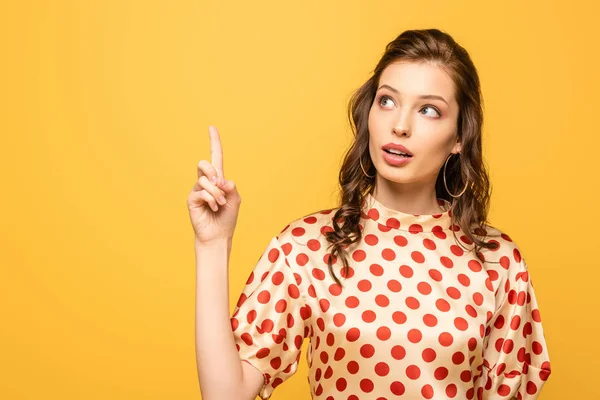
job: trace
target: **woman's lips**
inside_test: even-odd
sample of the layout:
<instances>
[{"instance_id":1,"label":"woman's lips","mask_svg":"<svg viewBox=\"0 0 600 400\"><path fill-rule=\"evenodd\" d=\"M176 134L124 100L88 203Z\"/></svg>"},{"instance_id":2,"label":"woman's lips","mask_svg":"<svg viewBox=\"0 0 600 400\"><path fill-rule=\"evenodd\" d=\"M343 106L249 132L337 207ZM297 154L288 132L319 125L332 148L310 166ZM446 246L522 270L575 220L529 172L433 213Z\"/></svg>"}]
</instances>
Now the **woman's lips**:
<instances>
[{"instance_id":1,"label":"woman's lips","mask_svg":"<svg viewBox=\"0 0 600 400\"><path fill-rule=\"evenodd\" d=\"M405 156L397 155L389 153L382 149L382 155L384 159L389 165L396 166L401 166L407 164L413 157L409 156Z\"/></svg>"}]
</instances>

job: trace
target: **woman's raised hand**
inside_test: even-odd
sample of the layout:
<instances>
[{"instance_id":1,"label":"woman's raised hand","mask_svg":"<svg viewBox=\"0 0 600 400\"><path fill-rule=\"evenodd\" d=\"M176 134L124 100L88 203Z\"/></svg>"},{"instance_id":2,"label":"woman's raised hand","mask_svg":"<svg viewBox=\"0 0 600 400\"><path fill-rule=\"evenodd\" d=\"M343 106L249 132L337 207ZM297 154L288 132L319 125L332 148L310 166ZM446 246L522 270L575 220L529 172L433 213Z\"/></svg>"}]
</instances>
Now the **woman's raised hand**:
<instances>
[{"instance_id":1,"label":"woman's raised hand","mask_svg":"<svg viewBox=\"0 0 600 400\"><path fill-rule=\"evenodd\" d=\"M197 166L198 178L187 199L190 218L198 243L206 244L216 239L232 239L237 221L241 198L233 181L225 179L223 167L223 154L219 134L215 126L210 125L209 130L212 163L202 159Z\"/></svg>"}]
</instances>

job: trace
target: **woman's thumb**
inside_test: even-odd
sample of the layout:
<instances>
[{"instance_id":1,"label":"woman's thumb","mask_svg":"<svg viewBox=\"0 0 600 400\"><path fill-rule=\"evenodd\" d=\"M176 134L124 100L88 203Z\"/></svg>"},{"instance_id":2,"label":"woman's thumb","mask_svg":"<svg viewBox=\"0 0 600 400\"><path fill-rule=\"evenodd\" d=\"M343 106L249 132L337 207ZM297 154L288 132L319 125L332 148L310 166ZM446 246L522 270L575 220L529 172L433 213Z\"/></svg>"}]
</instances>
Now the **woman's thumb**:
<instances>
[{"instance_id":1,"label":"woman's thumb","mask_svg":"<svg viewBox=\"0 0 600 400\"><path fill-rule=\"evenodd\" d=\"M230 194L233 190L234 191L236 185L235 184L233 181L223 178L224 181L225 182L218 187L223 190L226 194Z\"/></svg>"}]
</instances>

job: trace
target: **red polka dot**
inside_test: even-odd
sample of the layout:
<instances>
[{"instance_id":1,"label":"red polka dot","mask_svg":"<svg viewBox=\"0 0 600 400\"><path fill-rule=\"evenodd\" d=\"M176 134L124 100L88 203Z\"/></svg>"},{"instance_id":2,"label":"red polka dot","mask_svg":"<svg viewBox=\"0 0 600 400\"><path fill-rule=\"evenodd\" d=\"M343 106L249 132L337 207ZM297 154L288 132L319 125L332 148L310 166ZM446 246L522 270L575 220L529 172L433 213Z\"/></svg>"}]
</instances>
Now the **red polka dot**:
<instances>
[{"instance_id":1,"label":"red polka dot","mask_svg":"<svg viewBox=\"0 0 600 400\"><path fill-rule=\"evenodd\" d=\"M280 299L275 305L275 311L279 313L284 313L287 308L287 301L284 299Z\"/></svg>"},{"instance_id":2,"label":"red polka dot","mask_svg":"<svg viewBox=\"0 0 600 400\"><path fill-rule=\"evenodd\" d=\"M422 355L423 360L427 362L431 362L435 360L437 356L437 355L434 349L430 348L426 348L428 349L423 350Z\"/></svg>"},{"instance_id":3,"label":"red polka dot","mask_svg":"<svg viewBox=\"0 0 600 400\"><path fill-rule=\"evenodd\" d=\"M349 373L354 374L358 373L359 369L359 364L355 361L350 361L347 365L347 369Z\"/></svg>"},{"instance_id":4,"label":"red polka dot","mask_svg":"<svg viewBox=\"0 0 600 400\"><path fill-rule=\"evenodd\" d=\"M516 262L519 263L520 263L522 258L521 259L521 254L519 250L520 249L515 248L513 251L513 255Z\"/></svg>"},{"instance_id":5,"label":"red polka dot","mask_svg":"<svg viewBox=\"0 0 600 400\"><path fill-rule=\"evenodd\" d=\"M411 252L411 257L415 262L419 263L423 263L425 260L425 258L423 254L419 251L415 251Z\"/></svg>"},{"instance_id":6,"label":"red polka dot","mask_svg":"<svg viewBox=\"0 0 600 400\"><path fill-rule=\"evenodd\" d=\"M436 307L441 311L446 312L450 310L450 305L446 300L442 299L438 299L436 302Z\"/></svg>"},{"instance_id":7,"label":"red polka dot","mask_svg":"<svg viewBox=\"0 0 600 400\"><path fill-rule=\"evenodd\" d=\"M464 331L468 329L468 325L467 321L464 318L458 317L456 319L455 317L454 323L455 327L459 330Z\"/></svg>"},{"instance_id":8,"label":"red polka dot","mask_svg":"<svg viewBox=\"0 0 600 400\"><path fill-rule=\"evenodd\" d=\"M360 291L365 292L371 290L372 286L371 282L368 280L364 279L359 281L357 286Z\"/></svg>"},{"instance_id":9,"label":"red polka dot","mask_svg":"<svg viewBox=\"0 0 600 400\"><path fill-rule=\"evenodd\" d=\"M335 326L339 327L343 325L344 324L346 320L346 316L344 314L340 313L336 313L333 318L333 323L334 321Z\"/></svg>"},{"instance_id":10,"label":"red polka dot","mask_svg":"<svg viewBox=\"0 0 600 400\"><path fill-rule=\"evenodd\" d=\"M360 330L357 328L351 328L347 331L346 335L346 339L351 342L357 341L360 336Z\"/></svg>"},{"instance_id":11,"label":"red polka dot","mask_svg":"<svg viewBox=\"0 0 600 400\"><path fill-rule=\"evenodd\" d=\"M380 276L383 275L384 271L381 265L377 264L372 264L369 269L372 274L376 276Z\"/></svg>"},{"instance_id":12,"label":"red polka dot","mask_svg":"<svg viewBox=\"0 0 600 400\"><path fill-rule=\"evenodd\" d=\"M334 355L334 360L336 361L340 361L345 355L345 350L341 347L337 349Z\"/></svg>"},{"instance_id":13,"label":"red polka dot","mask_svg":"<svg viewBox=\"0 0 600 400\"><path fill-rule=\"evenodd\" d=\"M400 226L400 222L395 218L389 218L385 221L385 225L390 228L398 229Z\"/></svg>"},{"instance_id":14,"label":"red polka dot","mask_svg":"<svg viewBox=\"0 0 600 400\"><path fill-rule=\"evenodd\" d=\"M434 315L430 314L426 314L423 316L423 320L424 324L430 327L432 327L436 326L438 321L436 317Z\"/></svg>"},{"instance_id":15,"label":"red polka dot","mask_svg":"<svg viewBox=\"0 0 600 400\"><path fill-rule=\"evenodd\" d=\"M329 286L329 291L332 295L337 296L340 294L341 294L342 288L339 284L335 283Z\"/></svg>"},{"instance_id":16,"label":"red polka dot","mask_svg":"<svg viewBox=\"0 0 600 400\"><path fill-rule=\"evenodd\" d=\"M451 245L450 248L451 252L455 255L460 257L461 256L462 256L464 252L462 248L456 245Z\"/></svg>"},{"instance_id":17,"label":"red polka dot","mask_svg":"<svg viewBox=\"0 0 600 400\"><path fill-rule=\"evenodd\" d=\"M445 239L447 236L442 227L440 226L435 226L432 230L433 234L438 238L441 239Z\"/></svg>"},{"instance_id":18,"label":"red polka dot","mask_svg":"<svg viewBox=\"0 0 600 400\"><path fill-rule=\"evenodd\" d=\"M375 301L378 306L383 307L387 307L390 303L390 301L388 297L380 294L375 297Z\"/></svg>"},{"instance_id":19,"label":"red polka dot","mask_svg":"<svg viewBox=\"0 0 600 400\"><path fill-rule=\"evenodd\" d=\"M412 268L406 265L402 265L399 270L401 275L405 278L409 278L413 276L414 272L413 272Z\"/></svg>"},{"instance_id":20,"label":"red polka dot","mask_svg":"<svg viewBox=\"0 0 600 400\"><path fill-rule=\"evenodd\" d=\"M431 285L426 282L420 282L417 286L417 288L420 293L425 295L430 294L432 290Z\"/></svg>"},{"instance_id":21,"label":"red polka dot","mask_svg":"<svg viewBox=\"0 0 600 400\"><path fill-rule=\"evenodd\" d=\"M396 254L392 249L386 248L387 249L383 249L381 254L383 259L387 261L392 261L396 258Z\"/></svg>"},{"instance_id":22,"label":"red polka dot","mask_svg":"<svg viewBox=\"0 0 600 400\"><path fill-rule=\"evenodd\" d=\"M357 250L353 252L352 255L353 260L359 262L363 261L366 257L366 252L363 250Z\"/></svg>"},{"instance_id":23,"label":"red polka dot","mask_svg":"<svg viewBox=\"0 0 600 400\"><path fill-rule=\"evenodd\" d=\"M529 395L533 395L537 393L538 389L535 383L531 381L528 381L526 385L526 390Z\"/></svg>"},{"instance_id":24,"label":"red polka dot","mask_svg":"<svg viewBox=\"0 0 600 400\"><path fill-rule=\"evenodd\" d=\"M321 281L325 279L325 272L322 270L318 268L313 268L315 269L312 269L311 273L314 278Z\"/></svg>"},{"instance_id":25,"label":"red polka dot","mask_svg":"<svg viewBox=\"0 0 600 400\"><path fill-rule=\"evenodd\" d=\"M328 360L328 356L327 352L323 351L321 351L320 355L320 359L323 364L327 364Z\"/></svg>"},{"instance_id":26,"label":"red polka dot","mask_svg":"<svg viewBox=\"0 0 600 400\"><path fill-rule=\"evenodd\" d=\"M317 251L321 248L321 245L319 241L315 239L310 239L307 243L307 247L311 250L316 252Z\"/></svg>"},{"instance_id":27,"label":"red polka dot","mask_svg":"<svg viewBox=\"0 0 600 400\"><path fill-rule=\"evenodd\" d=\"M421 225L417 224L413 224L409 226L409 232L415 234L422 232L423 232L423 228Z\"/></svg>"},{"instance_id":28,"label":"red polka dot","mask_svg":"<svg viewBox=\"0 0 600 400\"><path fill-rule=\"evenodd\" d=\"M446 347L451 345L453 342L453 338L451 334L447 332L442 332L439 336L438 338L439 342L441 345Z\"/></svg>"},{"instance_id":29,"label":"red polka dot","mask_svg":"<svg viewBox=\"0 0 600 400\"><path fill-rule=\"evenodd\" d=\"M409 365L406 369L406 376L411 379L415 380L418 379L421 373L420 369L418 366L414 365Z\"/></svg>"},{"instance_id":30,"label":"red polka dot","mask_svg":"<svg viewBox=\"0 0 600 400\"><path fill-rule=\"evenodd\" d=\"M408 340L413 343L417 343L421 341L422 337L422 333L417 329L410 329L408 333Z\"/></svg>"},{"instance_id":31,"label":"red polka dot","mask_svg":"<svg viewBox=\"0 0 600 400\"><path fill-rule=\"evenodd\" d=\"M257 299L259 303L264 304L268 303L271 297L270 291L264 290L258 294Z\"/></svg>"},{"instance_id":32,"label":"red polka dot","mask_svg":"<svg viewBox=\"0 0 600 400\"><path fill-rule=\"evenodd\" d=\"M372 219L374 220L378 220L380 215L378 210L376 208L372 208L367 211L367 215Z\"/></svg>"},{"instance_id":33,"label":"red polka dot","mask_svg":"<svg viewBox=\"0 0 600 400\"><path fill-rule=\"evenodd\" d=\"M299 287L294 284L290 284L288 287L288 293L290 297L294 299L298 299L300 296Z\"/></svg>"},{"instance_id":34,"label":"red polka dot","mask_svg":"<svg viewBox=\"0 0 600 400\"><path fill-rule=\"evenodd\" d=\"M448 369L442 366L443 367L438 367L434 372L434 376L437 380L441 380L445 379L448 375L449 373Z\"/></svg>"},{"instance_id":35,"label":"red polka dot","mask_svg":"<svg viewBox=\"0 0 600 400\"><path fill-rule=\"evenodd\" d=\"M404 324L407 320L406 314L400 311L397 311L392 314L392 318L395 323L400 324Z\"/></svg>"},{"instance_id":36,"label":"red polka dot","mask_svg":"<svg viewBox=\"0 0 600 400\"><path fill-rule=\"evenodd\" d=\"M500 396L508 396L510 393L510 388L508 385L504 384L500 384L497 391Z\"/></svg>"},{"instance_id":37,"label":"red polka dot","mask_svg":"<svg viewBox=\"0 0 600 400\"><path fill-rule=\"evenodd\" d=\"M415 297L410 296L405 299L405 302L408 307L412 309L417 309L420 307L420 303L419 302Z\"/></svg>"},{"instance_id":38,"label":"red polka dot","mask_svg":"<svg viewBox=\"0 0 600 400\"><path fill-rule=\"evenodd\" d=\"M362 379L360 382L360 386L361 390L367 393L369 393L374 390L374 385L372 381L369 379Z\"/></svg>"},{"instance_id":39,"label":"red polka dot","mask_svg":"<svg viewBox=\"0 0 600 400\"><path fill-rule=\"evenodd\" d=\"M391 355L394 359L398 360L402 360L406 355L406 352L404 348L400 345L395 345L391 350Z\"/></svg>"},{"instance_id":40,"label":"red polka dot","mask_svg":"<svg viewBox=\"0 0 600 400\"><path fill-rule=\"evenodd\" d=\"M291 233L292 233L293 236L300 237L304 235L305 233L305 229L301 227L295 227L297 228L293 228Z\"/></svg>"},{"instance_id":41,"label":"red polka dot","mask_svg":"<svg viewBox=\"0 0 600 400\"><path fill-rule=\"evenodd\" d=\"M379 328L378 328L376 334L378 338L379 339L384 341L389 339L391 336L391 330L387 327L383 326Z\"/></svg>"},{"instance_id":42,"label":"red polka dot","mask_svg":"<svg viewBox=\"0 0 600 400\"><path fill-rule=\"evenodd\" d=\"M468 268L474 272L479 272L483 269L481 263L476 260L470 260L467 265L468 265Z\"/></svg>"},{"instance_id":43,"label":"red polka dot","mask_svg":"<svg viewBox=\"0 0 600 400\"><path fill-rule=\"evenodd\" d=\"M459 365L463 363L465 359L465 355L461 352L455 352L452 357L452 360L455 365Z\"/></svg>"},{"instance_id":44,"label":"red polka dot","mask_svg":"<svg viewBox=\"0 0 600 400\"><path fill-rule=\"evenodd\" d=\"M364 322L370 323L374 322L376 318L376 313L371 310L367 310L362 313L362 318Z\"/></svg>"},{"instance_id":45,"label":"red polka dot","mask_svg":"<svg viewBox=\"0 0 600 400\"><path fill-rule=\"evenodd\" d=\"M344 277L345 278L351 278L354 274L354 270L353 268L349 266L345 266L339 270L340 276Z\"/></svg>"},{"instance_id":46,"label":"red polka dot","mask_svg":"<svg viewBox=\"0 0 600 400\"><path fill-rule=\"evenodd\" d=\"M378 237L375 235L371 234L367 234L364 238L365 243L371 246L375 246L379 241Z\"/></svg>"},{"instance_id":47,"label":"red polka dot","mask_svg":"<svg viewBox=\"0 0 600 400\"><path fill-rule=\"evenodd\" d=\"M359 299L357 297L353 296L349 296L346 300L345 303L348 308L357 308L360 303Z\"/></svg>"},{"instance_id":48,"label":"red polka dot","mask_svg":"<svg viewBox=\"0 0 600 400\"><path fill-rule=\"evenodd\" d=\"M461 297L461 293L460 292L457 288L451 286L446 289L446 292L450 298L454 299L458 299Z\"/></svg>"},{"instance_id":49,"label":"red polka dot","mask_svg":"<svg viewBox=\"0 0 600 400\"><path fill-rule=\"evenodd\" d=\"M453 266L453 262L450 258L443 256L439 258L442 265L443 266L447 268L452 268Z\"/></svg>"},{"instance_id":50,"label":"red polka dot","mask_svg":"<svg viewBox=\"0 0 600 400\"><path fill-rule=\"evenodd\" d=\"M380 376L387 376L390 370L390 367L384 362L380 362L375 365L375 373Z\"/></svg>"},{"instance_id":51,"label":"red polka dot","mask_svg":"<svg viewBox=\"0 0 600 400\"><path fill-rule=\"evenodd\" d=\"M396 280L392 279L393 280L388 281L387 286L390 291L395 292L399 292L402 288L402 286L400 282Z\"/></svg>"},{"instance_id":52,"label":"red polka dot","mask_svg":"<svg viewBox=\"0 0 600 400\"><path fill-rule=\"evenodd\" d=\"M301 266L303 266L307 264L309 260L309 258L307 254L303 253L299 253L296 257L296 263Z\"/></svg>"},{"instance_id":53,"label":"red polka dot","mask_svg":"<svg viewBox=\"0 0 600 400\"><path fill-rule=\"evenodd\" d=\"M458 390L456 385L454 384L449 384L446 388L445 392L447 397L452 398L454 398L457 394Z\"/></svg>"},{"instance_id":54,"label":"red polka dot","mask_svg":"<svg viewBox=\"0 0 600 400\"><path fill-rule=\"evenodd\" d=\"M408 243L408 242L407 238L401 235L398 235L393 238L395 244L401 247L405 247Z\"/></svg>"},{"instance_id":55,"label":"red polka dot","mask_svg":"<svg viewBox=\"0 0 600 400\"><path fill-rule=\"evenodd\" d=\"M436 245L434 241L430 240L432 239L425 238L424 240L423 238L423 245L426 249L430 250L434 250L436 249Z\"/></svg>"},{"instance_id":56,"label":"red polka dot","mask_svg":"<svg viewBox=\"0 0 600 400\"><path fill-rule=\"evenodd\" d=\"M472 305L469 304L465 306L465 310L470 317L476 318L478 315L477 311L475 309Z\"/></svg>"},{"instance_id":57,"label":"red polka dot","mask_svg":"<svg viewBox=\"0 0 600 400\"><path fill-rule=\"evenodd\" d=\"M405 392L405 387L402 383L398 381L395 381L390 384L390 390L392 393L393 394L399 396L404 394Z\"/></svg>"},{"instance_id":58,"label":"red polka dot","mask_svg":"<svg viewBox=\"0 0 600 400\"><path fill-rule=\"evenodd\" d=\"M442 280L442 275L438 270L434 269L430 269L429 272L430 277L435 281L437 282L441 282Z\"/></svg>"},{"instance_id":59,"label":"red polka dot","mask_svg":"<svg viewBox=\"0 0 600 400\"><path fill-rule=\"evenodd\" d=\"M364 344L366 345L361 346L360 350L360 354L365 358L370 358L374 355L375 351L374 347L373 346L369 344Z\"/></svg>"},{"instance_id":60,"label":"red polka dot","mask_svg":"<svg viewBox=\"0 0 600 400\"><path fill-rule=\"evenodd\" d=\"M504 342L502 351L507 354L511 353L514 347L514 342L510 339L506 339Z\"/></svg>"},{"instance_id":61,"label":"red polka dot","mask_svg":"<svg viewBox=\"0 0 600 400\"><path fill-rule=\"evenodd\" d=\"M422 396L426 399L432 399L434 395L434 390L432 386L428 384L427 384L422 387L421 392Z\"/></svg>"}]
</instances>

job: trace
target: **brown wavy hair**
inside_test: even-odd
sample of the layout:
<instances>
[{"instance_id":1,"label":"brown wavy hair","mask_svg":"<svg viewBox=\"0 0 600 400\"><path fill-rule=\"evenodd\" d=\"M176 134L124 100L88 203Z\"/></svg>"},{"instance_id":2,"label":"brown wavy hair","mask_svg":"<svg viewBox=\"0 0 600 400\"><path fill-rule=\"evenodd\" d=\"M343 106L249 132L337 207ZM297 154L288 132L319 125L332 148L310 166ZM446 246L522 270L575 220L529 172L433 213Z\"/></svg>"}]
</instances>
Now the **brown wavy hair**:
<instances>
[{"instance_id":1,"label":"brown wavy hair","mask_svg":"<svg viewBox=\"0 0 600 400\"><path fill-rule=\"evenodd\" d=\"M457 127L462 156L451 157L446 166L446 183L451 193L456 194L461 192L470 181L468 187L460 197L454 198L448 194L444 186L443 167L438 175L435 186L437 197L450 201L452 206L450 211L453 235L457 243L468 251L473 251L477 257L483 261L483 256L480 252L481 248L498 249L498 241L484 242L488 232L485 226L492 227L487 222L491 187L482 154L483 101L477 71L468 53L448 34L437 29L406 30L386 46L384 54L373 71L373 75L352 95L348 107L348 118L355 139L345 155L339 175L340 195L340 206L332 218L333 229L324 233L331 250L326 259L330 274L337 284L344 286L333 272L332 264L336 262L338 253L344 265L343 276L348 276L349 268L346 247L362 239L362 233L358 224L361 216L361 206L366 195L373 192L375 181L375 167L370 158L368 148L369 141L368 118L382 72L391 63L402 61L434 64L444 69L454 82L456 99L459 105ZM461 239L475 246L471 249L466 248L457 240L455 232L459 228L468 236ZM374 177L367 177L361 168L360 161L369 175Z\"/></svg>"}]
</instances>

